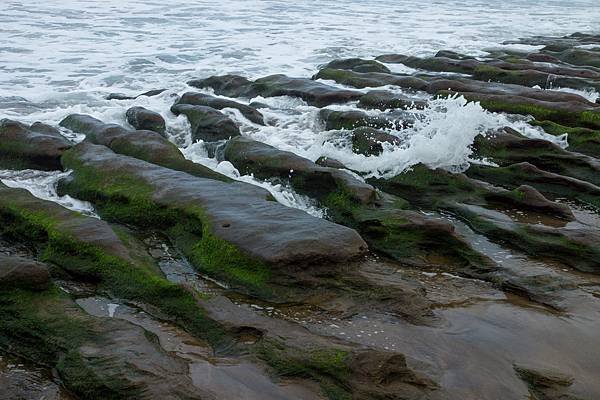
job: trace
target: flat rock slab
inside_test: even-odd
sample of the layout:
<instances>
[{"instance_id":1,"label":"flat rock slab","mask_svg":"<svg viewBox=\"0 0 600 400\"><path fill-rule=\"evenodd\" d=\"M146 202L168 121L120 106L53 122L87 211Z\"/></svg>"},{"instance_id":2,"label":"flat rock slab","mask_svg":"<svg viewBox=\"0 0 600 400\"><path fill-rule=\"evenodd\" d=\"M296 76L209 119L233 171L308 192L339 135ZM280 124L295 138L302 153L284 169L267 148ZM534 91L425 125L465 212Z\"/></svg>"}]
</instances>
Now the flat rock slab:
<instances>
[{"instance_id":1,"label":"flat rock slab","mask_svg":"<svg viewBox=\"0 0 600 400\"><path fill-rule=\"evenodd\" d=\"M313 264L319 262L341 262L363 254L367 249L367 245L354 230L311 216L303 211L286 207L274 201L268 201L269 193L263 189L243 183L226 183L192 176L185 173L161 167L129 157L116 154L106 147L83 143L74 148L69 156L83 167L94 170L104 175L117 175L125 173L129 176L153 187L152 200L160 206L184 210L199 207L210 222L211 233L248 254L271 264Z\"/></svg>"}]
</instances>

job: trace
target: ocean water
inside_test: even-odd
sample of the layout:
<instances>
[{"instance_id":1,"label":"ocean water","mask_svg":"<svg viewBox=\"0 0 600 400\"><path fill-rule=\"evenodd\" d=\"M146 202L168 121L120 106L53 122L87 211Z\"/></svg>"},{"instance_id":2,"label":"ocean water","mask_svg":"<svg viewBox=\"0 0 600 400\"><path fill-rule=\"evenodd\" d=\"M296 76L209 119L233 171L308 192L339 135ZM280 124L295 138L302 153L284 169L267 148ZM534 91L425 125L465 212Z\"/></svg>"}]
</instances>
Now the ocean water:
<instances>
[{"instance_id":1,"label":"ocean water","mask_svg":"<svg viewBox=\"0 0 600 400\"><path fill-rule=\"evenodd\" d=\"M141 105L159 112L166 118L171 139L181 147L186 156L238 179L266 187L284 204L301 208L321 217L322 213L308 200L283 187L241 176L232 166L207 158L202 143L191 143L188 122L171 114L169 110L175 96L192 89L185 84L187 80L218 74L235 73L254 78L274 73L311 77L324 62L343 57L373 57L387 52L424 56L445 49L479 55L486 49L502 46L502 41L537 35L554 35L600 31L600 5L597 0L507 0L500 2L477 0L441 0L425 2L413 0L339 1L210 1L104 0L51 0L38 3L4 0L0 12L0 118L11 118L26 122L42 121L54 125L70 113L87 113L105 121L125 124L124 111L133 105ZM477 133L510 125L533 137L545 137L565 147L567 137L549 137L539 130L528 127L523 120L486 112L476 104L468 104L461 98L433 102L422 120L412 129L396 133L404 139L401 146L386 148L380 157L366 157L353 154L344 136L323 131L316 118L318 110L297 99L285 98L256 99L269 104L271 109L263 110L270 126L257 126L246 120L236 110L224 110L240 124L243 134L314 160L321 156L338 158L363 176L392 176L419 162L432 166L460 170L471 162L487 162L472 159L470 145ZM129 101L107 101L106 94L113 92L135 94L158 88L170 89L160 96ZM512 48L535 49L531 46L507 45ZM582 93L592 100L599 94ZM353 104L335 107L352 109Z\"/></svg>"}]
</instances>

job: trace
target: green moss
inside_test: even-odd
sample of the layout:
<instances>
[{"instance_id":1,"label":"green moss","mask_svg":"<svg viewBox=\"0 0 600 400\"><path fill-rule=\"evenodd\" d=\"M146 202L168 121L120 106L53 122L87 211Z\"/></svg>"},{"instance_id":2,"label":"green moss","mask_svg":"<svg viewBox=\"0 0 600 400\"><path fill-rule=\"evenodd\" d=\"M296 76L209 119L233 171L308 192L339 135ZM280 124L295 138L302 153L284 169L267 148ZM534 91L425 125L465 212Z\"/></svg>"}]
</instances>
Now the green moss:
<instances>
[{"instance_id":1,"label":"green moss","mask_svg":"<svg viewBox=\"0 0 600 400\"><path fill-rule=\"evenodd\" d=\"M515 71L511 70L506 70L488 65L478 65L473 72L473 77L478 80L522 85L531 87L536 85L544 87L548 84L548 75L542 72L527 70L519 70Z\"/></svg>"},{"instance_id":2,"label":"green moss","mask_svg":"<svg viewBox=\"0 0 600 400\"><path fill-rule=\"evenodd\" d=\"M14 204L0 206L0 233L36 245L40 252L40 260L60 266L64 270L77 277L98 283L101 290L105 290L119 297L152 305L165 315L173 319L191 333L208 341L217 346L226 346L227 338L220 326L208 318L191 293L179 286L169 282L157 273L154 265L129 262L110 254L98 247L80 241L64 232L59 222L42 213L20 208ZM76 213L73 218L78 218Z\"/></svg>"},{"instance_id":3,"label":"green moss","mask_svg":"<svg viewBox=\"0 0 600 400\"><path fill-rule=\"evenodd\" d=\"M430 208L436 208L443 202L451 200L462 201L466 201L472 198L478 198L482 193L481 189L473 185L469 180L458 174L452 174L446 171L438 169L430 169L422 164L418 164L411 169L389 179L372 179L368 182L384 191L408 200L413 204Z\"/></svg>"},{"instance_id":4,"label":"green moss","mask_svg":"<svg viewBox=\"0 0 600 400\"><path fill-rule=\"evenodd\" d=\"M148 229L157 229L169 233L177 246L181 248L196 268L206 274L255 295L269 296L270 292L267 284L270 278L270 268L262 262L242 252L232 244L212 235L211 222L200 207L195 206L179 207L169 207L160 205L153 201L152 196L155 190L152 186L134 179L128 174L100 174L91 168L87 168L69 157L62 161L70 168L74 169L74 180L63 185L63 190L79 198L94 203L102 217L106 220L129 224Z\"/></svg>"},{"instance_id":5,"label":"green moss","mask_svg":"<svg viewBox=\"0 0 600 400\"><path fill-rule=\"evenodd\" d=\"M494 100L481 100L480 103L484 109L495 112L504 112L525 115L530 115L539 120L547 120L574 127L586 127L594 129L600 128L600 113L591 111L577 112L573 112L547 108L533 104L514 102L506 102ZM469 100L469 94L465 95Z\"/></svg>"},{"instance_id":6,"label":"green moss","mask_svg":"<svg viewBox=\"0 0 600 400\"><path fill-rule=\"evenodd\" d=\"M280 344L272 341L265 341L259 346L257 355L269 365L279 376L308 378L319 382L325 395L332 400L345 399L349 398L349 387L348 380L352 376L348 361L350 353L346 350L332 348L300 350L287 348Z\"/></svg>"},{"instance_id":7,"label":"green moss","mask_svg":"<svg viewBox=\"0 0 600 400\"><path fill-rule=\"evenodd\" d=\"M240 286L254 294L264 298L271 297L271 292L267 286L271 276L270 268L263 263L243 253L233 245L218 238L211 234L209 230L205 228L201 240L193 246L190 258L193 264L199 266L201 270L209 275L227 282L236 286Z\"/></svg>"},{"instance_id":8,"label":"green moss","mask_svg":"<svg viewBox=\"0 0 600 400\"><path fill-rule=\"evenodd\" d=\"M517 166L495 167L489 167L472 165L467 172L467 175L475 179L483 180L491 183L509 188L515 188L520 185L525 184L533 187L544 194L576 200L582 203L587 204L600 209L600 196L594 193L590 193L573 186L566 182L559 182L541 178L524 171Z\"/></svg>"},{"instance_id":9,"label":"green moss","mask_svg":"<svg viewBox=\"0 0 600 400\"><path fill-rule=\"evenodd\" d=\"M101 344L103 339L94 331L94 322L80 311L70 300L67 295L55 286L43 292L32 292L16 290L0 292L0 347L7 351L15 353L36 363L56 368L63 381L70 390L83 398L95 400L135 398L141 394L119 380L118 375L108 380L94 374L87 361L82 358L78 351L80 347L91 341Z\"/></svg>"},{"instance_id":10,"label":"green moss","mask_svg":"<svg viewBox=\"0 0 600 400\"><path fill-rule=\"evenodd\" d=\"M583 153L595 157L600 157L600 130L594 130L586 128L577 128L569 127L550 121L539 121L535 120L530 122L531 125L541 127L548 133L557 136L567 134L569 146L567 150Z\"/></svg>"}]
</instances>

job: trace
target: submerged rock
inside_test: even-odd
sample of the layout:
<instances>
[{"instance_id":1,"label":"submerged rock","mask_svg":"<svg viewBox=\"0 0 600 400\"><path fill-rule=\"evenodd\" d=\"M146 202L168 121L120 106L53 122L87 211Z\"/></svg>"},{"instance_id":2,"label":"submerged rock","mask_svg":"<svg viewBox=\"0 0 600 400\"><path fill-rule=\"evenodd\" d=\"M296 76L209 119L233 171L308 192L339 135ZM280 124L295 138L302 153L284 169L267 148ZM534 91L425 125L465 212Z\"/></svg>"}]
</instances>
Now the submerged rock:
<instances>
[{"instance_id":1,"label":"submerged rock","mask_svg":"<svg viewBox=\"0 0 600 400\"><path fill-rule=\"evenodd\" d=\"M61 155L73 145L70 141L60 134L58 130L50 126L37 122L30 126L12 120L4 119L0 121L0 167L11 169L26 169L28 168L46 170L56 170L61 169L60 160Z\"/></svg>"},{"instance_id":2,"label":"submerged rock","mask_svg":"<svg viewBox=\"0 0 600 400\"><path fill-rule=\"evenodd\" d=\"M166 124L165 120L160 114L141 107L133 107L127 110L126 115L128 123L138 130L148 130L156 132L165 137Z\"/></svg>"},{"instance_id":3,"label":"submerged rock","mask_svg":"<svg viewBox=\"0 0 600 400\"><path fill-rule=\"evenodd\" d=\"M202 140L207 142L211 142L229 139L233 137L240 136L240 132L238 127L232 119L211 107L177 103L171 107L171 111L177 115L182 114L186 116L191 125L192 131L192 141Z\"/></svg>"},{"instance_id":4,"label":"submerged rock","mask_svg":"<svg viewBox=\"0 0 600 400\"><path fill-rule=\"evenodd\" d=\"M262 114L252 106L242 104L229 99L225 99L201 93L187 92L178 100L176 104L187 104L211 107L215 109L231 108L239 110L241 114L251 122L261 125L265 125L264 118Z\"/></svg>"}]
</instances>

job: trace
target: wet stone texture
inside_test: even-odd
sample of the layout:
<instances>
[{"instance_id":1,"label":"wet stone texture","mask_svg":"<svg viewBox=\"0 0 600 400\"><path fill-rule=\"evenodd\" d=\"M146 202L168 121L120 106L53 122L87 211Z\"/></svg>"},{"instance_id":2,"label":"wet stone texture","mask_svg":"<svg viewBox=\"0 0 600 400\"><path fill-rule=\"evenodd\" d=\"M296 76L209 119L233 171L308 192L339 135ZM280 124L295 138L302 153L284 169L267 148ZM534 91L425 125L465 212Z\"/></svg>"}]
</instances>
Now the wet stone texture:
<instances>
[{"instance_id":1,"label":"wet stone texture","mask_svg":"<svg viewBox=\"0 0 600 400\"><path fill-rule=\"evenodd\" d=\"M491 400L497 399L592 400L600 398L600 159L600 36L579 33L567 36L526 38L474 55L441 49L434 57L389 54L332 60L309 78L279 74L263 77L235 75L198 76L181 87L132 95L114 93L102 100L111 107L98 115L55 113L45 121L0 121L0 166L5 169L0 187L0 399L99 399L364 400L370 399ZM0 102L26 116L44 107L13 95Z\"/></svg>"}]
</instances>

